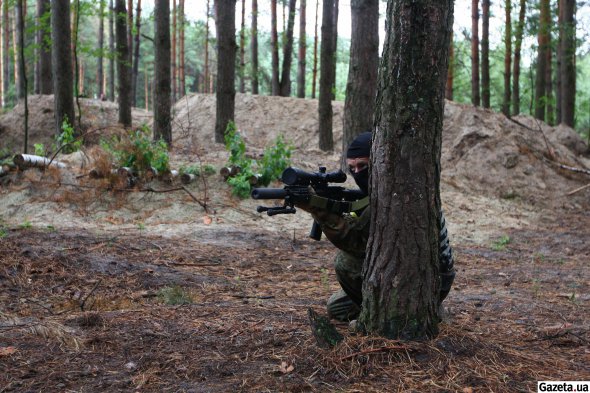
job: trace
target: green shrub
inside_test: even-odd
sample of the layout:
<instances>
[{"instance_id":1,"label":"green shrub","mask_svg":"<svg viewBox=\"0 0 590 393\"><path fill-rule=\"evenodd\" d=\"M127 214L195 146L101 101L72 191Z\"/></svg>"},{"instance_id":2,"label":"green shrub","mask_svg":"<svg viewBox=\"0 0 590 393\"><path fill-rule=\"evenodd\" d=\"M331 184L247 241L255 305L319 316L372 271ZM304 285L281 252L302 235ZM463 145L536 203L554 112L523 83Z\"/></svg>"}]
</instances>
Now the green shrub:
<instances>
[{"instance_id":1,"label":"green shrub","mask_svg":"<svg viewBox=\"0 0 590 393\"><path fill-rule=\"evenodd\" d=\"M501 251L505 250L507 245L511 242L511 238L507 235L504 235L501 237L492 244L492 249L495 251Z\"/></svg>"},{"instance_id":2,"label":"green shrub","mask_svg":"<svg viewBox=\"0 0 590 393\"><path fill-rule=\"evenodd\" d=\"M277 137L273 146L265 148L262 159L258 162L250 158L246 157L246 147L245 142L233 122L229 122L226 130L225 139L225 145L230 154L229 160L229 165L234 165L240 167L240 172L235 176L228 179L228 183L232 188L232 193L241 198L247 198L250 194L251 190L250 179L256 175L260 176L258 184L266 186L272 181L280 178L282 173L290 164L290 160L292 147L285 142L282 136Z\"/></svg>"},{"instance_id":3,"label":"green shrub","mask_svg":"<svg viewBox=\"0 0 590 393\"><path fill-rule=\"evenodd\" d=\"M44 144L40 143L35 143L34 146L34 154L38 156L42 156L42 157L46 156L46 152Z\"/></svg>"},{"instance_id":4,"label":"green shrub","mask_svg":"<svg viewBox=\"0 0 590 393\"><path fill-rule=\"evenodd\" d=\"M117 165L132 168L138 171L144 171L152 167L161 172L169 171L169 156L166 143L162 140L156 141L152 141L150 137L151 131L145 125L140 128L135 130L129 131L125 137L121 138L116 137L108 141L102 140L101 145L105 151L111 153Z\"/></svg>"},{"instance_id":5,"label":"green shrub","mask_svg":"<svg viewBox=\"0 0 590 393\"><path fill-rule=\"evenodd\" d=\"M56 137L56 150L63 146L62 153L69 154L78 151L82 146L83 139L75 137L75 131L73 127L66 116L63 121L61 126L62 131L59 136ZM36 150L38 145L35 145Z\"/></svg>"},{"instance_id":6,"label":"green shrub","mask_svg":"<svg viewBox=\"0 0 590 393\"><path fill-rule=\"evenodd\" d=\"M193 302L190 296L183 288L178 285L175 285L171 287L164 287L158 291L158 296L160 300L164 303L168 305L181 305L190 304Z\"/></svg>"}]
</instances>

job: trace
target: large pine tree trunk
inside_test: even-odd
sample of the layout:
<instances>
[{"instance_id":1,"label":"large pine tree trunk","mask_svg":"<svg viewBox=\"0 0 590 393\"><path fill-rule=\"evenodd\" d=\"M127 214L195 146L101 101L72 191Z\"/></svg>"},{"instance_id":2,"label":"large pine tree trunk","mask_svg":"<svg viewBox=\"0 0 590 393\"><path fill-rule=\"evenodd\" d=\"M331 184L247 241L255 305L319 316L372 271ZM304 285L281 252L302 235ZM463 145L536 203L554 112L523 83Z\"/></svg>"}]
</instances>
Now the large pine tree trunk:
<instances>
[{"instance_id":1,"label":"large pine tree trunk","mask_svg":"<svg viewBox=\"0 0 590 393\"><path fill-rule=\"evenodd\" d=\"M209 26L210 4L210 0L207 0L207 4L206 27L205 44L204 77L204 85L203 92L210 93L211 91L209 88L210 71L209 70Z\"/></svg>"},{"instance_id":2,"label":"large pine tree trunk","mask_svg":"<svg viewBox=\"0 0 590 393\"><path fill-rule=\"evenodd\" d=\"M505 34L504 41L505 45L504 68L504 91L502 109L502 113L509 118L511 112L510 111L511 87L510 83L511 79L511 66L512 44L512 27L511 14L512 8L511 4L512 0L505 0Z\"/></svg>"},{"instance_id":3,"label":"large pine tree trunk","mask_svg":"<svg viewBox=\"0 0 590 393\"><path fill-rule=\"evenodd\" d=\"M296 0L289 0L287 29L285 35L282 70L280 83L279 86L281 96L286 97L290 96L291 90L291 66L293 54L293 35L296 5Z\"/></svg>"},{"instance_id":4,"label":"large pine tree trunk","mask_svg":"<svg viewBox=\"0 0 590 393\"><path fill-rule=\"evenodd\" d=\"M28 154L28 138L29 134L28 123L29 114L28 109L28 93L27 89L28 87L25 60L25 22L26 2L23 0L16 0L16 7L17 27L18 47L19 51L18 60L18 66L19 68L23 86L22 87L23 97L18 97L23 99L24 107L24 115L23 117L24 125L23 129L24 133L23 150L24 154Z\"/></svg>"},{"instance_id":5,"label":"large pine tree trunk","mask_svg":"<svg viewBox=\"0 0 590 393\"><path fill-rule=\"evenodd\" d=\"M51 58L50 35L51 35L49 23L51 5L50 0L37 0L37 30L36 34L37 56L35 75L35 94L53 94L53 85L51 65Z\"/></svg>"},{"instance_id":6,"label":"large pine tree trunk","mask_svg":"<svg viewBox=\"0 0 590 393\"><path fill-rule=\"evenodd\" d=\"M560 27L560 59L561 69L560 73L561 85L561 123L574 128L575 112L576 72L575 61L575 52L576 48L575 37L575 0L560 0L560 10L562 23Z\"/></svg>"},{"instance_id":7,"label":"large pine tree trunk","mask_svg":"<svg viewBox=\"0 0 590 393\"><path fill-rule=\"evenodd\" d=\"M10 82L9 63L9 29L8 6L8 0L3 0L1 5L2 21L2 25L0 28L2 30L1 55L1 68L0 72L2 73L2 89L1 104L3 108L7 107L8 101L8 97L7 96Z\"/></svg>"},{"instance_id":8,"label":"large pine tree trunk","mask_svg":"<svg viewBox=\"0 0 590 393\"><path fill-rule=\"evenodd\" d=\"M234 120L235 98L235 64L237 47L235 33L235 16L236 0L216 0L217 11L216 24L216 29L218 33L217 79L216 98L216 114L215 141L218 143L224 143L224 138L226 129L229 122Z\"/></svg>"},{"instance_id":9,"label":"large pine tree trunk","mask_svg":"<svg viewBox=\"0 0 590 393\"><path fill-rule=\"evenodd\" d=\"M547 64L546 65L549 40L549 17L550 13L549 4L549 0L540 0L540 14L539 19L538 42L537 62L535 84L535 118L545 121L546 101L545 80L546 76Z\"/></svg>"},{"instance_id":10,"label":"large pine tree trunk","mask_svg":"<svg viewBox=\"0 0 590 393\"><path fill-rule=\"evenodd\" d=\"M361 133L370 130L373 125L377 84L379 49L379 0L351 0L352 29L349 66L344 111L342 147L344 152L354 138Z\"/></svg>"},{"instance_id":11,"label":"large pine tree trunk","mask_svg":"<svg viewBox=\"0 0 590 393\"><path fill-rule=\"evenodd\" d=\"M240 37L239 64L239 93L245 93L245 9L246 3L245 5L245 0L242 0L241 17Z\"/></svg>"},{"instance_id":12,"label":"large pine tree trunk","mask_svg":"<svg viewBox=\"0 0 590 393\"><path fill-rule=\"evenodd\" d=\"M363 299L359 325L366 332L392 338L417 339L435 336L438 332L439 267L438 250L438 223L440 205L439 170L444 110L444 90L448 65L448 52L453 16L453 0L396 1L388 0L388 28L379 78L376 118L377 131L373 135L371 185L371 226L363 275Z\"/></svg>"},{"instance_id":13,"label":"large pine tree trunk","mask_svg":"<svg viewBox=\"0 0 590 393\"><path fill-rule=\"evenodd\" d=\"M551 27L549 27L548 34L548 38L547 51L545 52L546 60L545 79L544 77L545 85L546 107L546 114L545 121L550 125L554 125L555 119L555 111L553 95L553 76L552 67L553 49L551 41ZM551 26L551 9L549 9L549 17L548 26Z\"/></svg>"},{"instance_id":14,"label":"large pine tree trunk","mask_svg":"<svg viewBox=\"0 0 590 393\"><path fill-rule=\"evenodd\" d=\"M74 117L73 82L71 39L70 23L63 23L70 20L70 0L53 0L51 3L51 30L52 52L52 64L54 88L55 128L55 134L58 135L62 132L62 123L66 120L73 125Z\"/></svg>"},{"instance_id":15,"label":"large pine tree trunk","mask_svg":"<svg viewBox=\"0 0 590 393\"><path fill-rule=\"evenodd\" d=\"M164 140L170 145L172 141L171 128L171 64L170 60L171 56L170 19L170 7L169 0L156 0L155 7L155 22L154 45L155 58L154 71L153 109L154 113L154 140Z\"/></svg>"},{"instance_id":16,"label":"large pine tree trunk","mask_svg":"<svg viewBox=\"0 0 590 393\"><path fill-rule=\"evenodd\" d=\"M109 58L109 81L108 96L110 101L115 101L115 63L114 59L115 49L115 44L114 21L114 11L113 0L110 0L109 5L109 52L111 55Z\"/></svg>"},{"instance_id":17,"label":"large pine tree trunk","mask_svg":"<svg viewBox=\"0 0 590 393\"><path fill-rule=\"evenodd\" d=\"M482 106L485 108L490 108L490 76L489 53L489 28L490 6L490 0L482 0L482 28L481 51L481 80L482 102Z\"/></svg>"},{"instance_id":18,"label":"large pine tree trunk","mask_svg":"<svg viewBox=\"0 0 590 393\"><path fill-rule=\"evenodd\" d=\"M185 65L185 22L186 20L184 10L184 0L179 0L179 13L180 21L179 44L179 96L182 97L186 95Z\"/></svg>"},{"instance_id":19,"label":"large pine tree trunk","mask_svg":"<svg viewBox=\"0 0 590 393\"><path fill-rule=\"evenodd\" d=\"M272 95L280 95L279 70L279 55L278 44L277 21L277 0L271 0L271 57L272 55L271 64L272 68L271 73L271 81Z\"/></svg>"},{"instance_id":20,"label":"large pine tree trunk","mask_svg":"<svg viewBox=\"0 0 590 393\"><path fill-rule=\"evenodd\" d=\"M133 47L134 51L133 59L132 80L132 105L135 107L137 103L138 81L139 68L140 46L141 15L141 0L137 0L136 13L135 18L135 28L134 43Z\"/></svg>"},{"instance_id":21,"label":"large pine tree trunk","mask_svg":"<svg viewBox=\"0 0 590 393\"><path fill-rule=\"evenodd\" d=\"M333 116L332 102L334 81L335 81L335 41L333 35L335 30L334 25L334 0L324 0L323 5L321 34L320 73L320 88L318 108L319 118L319 148L324 151L329 151L333 150L333 132L332 128Z\"/></svg>"},{"instance_id":22,"label":"large pine tree trunk","mask_svg":"<svg viewBox=\"0 0 590 393\"><path fill-rule=\"evenodd\" d=\"M119 114L118 121L125 127L131 127L132 122L131 111L131 69L129 61L129 53L127 29L127 16L125 0L116 0L115 5L115 19L116 41L116 52L118 80L118 102Z\"/></svg>"},{"instance_id":23,"label":"large pine tree trunk","mask_svg":"<svg viewBox=\"0 0 590 393\"><path fill-rule=\"evenodd\" d=\"M526 7L526 0L520 0L519 18L515 33L515 44L513 64L513 70L512 74L513 78L512 97L512 114L517 116L520 112L520 70L521 50L523 37L525 17Z\"/></svg>"},{"instance_id":24,"label":"large pine tree trunk","mask_svg":"<svg viewBox=\"0 0 590 393\"><path fill-rule=\"evenodd\" d=\"M318 58L317 54L318 50L318 18L319 4L319 0L316 0L315 24L314 33L314 39L313 62L312 86L312 93L311 98L316 99L317 74L317 68Z\"/></svg>"},{"instance_id":25,"label":"large pine tree trunk","mask_svg":"<svg viewBox=\"0 0 590 393\"><path fill-rule=\"evenodd\" d=\"M176 57L177 39L176 41L177 33L177 19L176 0L172 0L172 17L171 56L171 62L172 84L172 103L176 102L177 98L177 74Z\"/></svg>"},{"instance_id":26,"label":"large pine tree trunk","mask_svg":"<svg viewBox=\"0 0 590 393\"><path fill-rule=\"evenodd\" d=\"M454 77L455 65L454 45L453 34L451 34L449 46L449 68L447 74L447 80L445 86L445 98L449 100L453 100Z\"/></svg>"},{"instance_id":27,"label":"large pine tree trunk","mask_svg":"<svg viewBox=\"0 0 590 393\"><path fill-rule=\"evenodd\" d=\"M259 94L259 83L258 72L259 74L258 65L259 67L258 60L258 7L257 0L252 0L252 15L251 38L251 49L252 73L251 78L252 94Z\"/></svg>"},{"instance_id":28,"label":"large pine tree trunk","mask_svg":"<svg viewBox=\"0 0 590 393\"><path fill-rule=\"evenodd\" d=\"M103 69L104 59L103 55L104 45L104 18L105 0L100 0L99 7L99 21L98 44L98 48L99 54L97 57L97 87L98 97L101 101L104 96L104 73Z\"/></svg>"},{"instance_id":29,"label":"large pine tree trunk","mask_svg":"<svg viewBox=\"0 0 590 393\"><path fill-rule=\"evenodd\" d=\"M471 98L473 106L480 106L480 93L479 46L479 17L478 0L472 0L472 26L471 49Z\"/></svg>"},{"instance_id":30,"label":"large pine tree trunk","mask_svg":"<svg viewBox=\"0 0 590 393\"><path fill-rule=\"evenodd\" d=\"M306 57L306 0L301 0L300 5L300 12L299 37L298 58L297 81L297 98L305 98L305 89Z\"/></svg>"},{"instance_id":31,"label":"large pine tree trunk","mask_svg":"<svg viewBox=\"0 0 590 393\"><path fill-rule=\"evenodd\" d=\"M17 0L15 4L15 26L16 30L15 34L16 38L16 46L17 50L15 54L15 60L16 58L15 66L18 70L17 87L17 98L20 100L25 99L26 93L26 82L25 63L24 56L20 56L21 50L24 46L24 31L25 33L24 9L23 0Z\"/></svg>"}]
</instances>

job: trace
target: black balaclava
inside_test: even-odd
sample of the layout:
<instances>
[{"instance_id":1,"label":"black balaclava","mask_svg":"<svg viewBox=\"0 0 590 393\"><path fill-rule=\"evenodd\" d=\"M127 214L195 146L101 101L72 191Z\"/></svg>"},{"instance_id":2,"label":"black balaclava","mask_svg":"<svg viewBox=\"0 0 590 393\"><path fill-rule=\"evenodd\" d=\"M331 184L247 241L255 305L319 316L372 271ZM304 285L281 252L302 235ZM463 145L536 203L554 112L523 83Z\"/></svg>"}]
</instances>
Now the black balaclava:
<instances>
[{"instance_id":1,"label":"black balaclava","mask_svg":"<svg viewBox=\"0 0 590 393\"><path fill-rule=\"evenodd\" d=\"M346 155L347 159L351 159L363 157L370 157L371 147L371 140L372 136L371 132L364 132L356 137L349 146ZM358 186L364 193L368 195L369 177L369 167L357 173L352 173L353 178Z\"/></svg>"}]
</instances>

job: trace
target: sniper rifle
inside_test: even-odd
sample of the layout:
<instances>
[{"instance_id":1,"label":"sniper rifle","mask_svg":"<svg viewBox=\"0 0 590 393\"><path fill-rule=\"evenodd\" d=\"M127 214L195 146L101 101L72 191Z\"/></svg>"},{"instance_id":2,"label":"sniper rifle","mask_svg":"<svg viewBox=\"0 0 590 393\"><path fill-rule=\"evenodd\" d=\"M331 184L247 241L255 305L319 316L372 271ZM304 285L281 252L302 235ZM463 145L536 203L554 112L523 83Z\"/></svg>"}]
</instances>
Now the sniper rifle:
<instances>
[{"instance_id":1,"label":"sniper rifle","mask_svg":"<svg viewBox=\"0 0 590 393\"><path fill-rule=\"evenodd\" d=\"M256 207L259 213L266 212L268 216L280 214L296 214L295 204L301 203L317 207L339 214L352 212L366 206L366 195L360 190L353 190L340 186L334 186L329 183L344 183L348 176L342 171L326 172L326 167L320 167L318 172L307 172L299 168L289 167L282 172L281 181L285 184L284 188L254 188L251 194L252 198L257 200L284 199L283 206L270 207L262 206ZM321 226L314 220L309 237L315 240L321 240Z\"/></svg>"}]
</instances>

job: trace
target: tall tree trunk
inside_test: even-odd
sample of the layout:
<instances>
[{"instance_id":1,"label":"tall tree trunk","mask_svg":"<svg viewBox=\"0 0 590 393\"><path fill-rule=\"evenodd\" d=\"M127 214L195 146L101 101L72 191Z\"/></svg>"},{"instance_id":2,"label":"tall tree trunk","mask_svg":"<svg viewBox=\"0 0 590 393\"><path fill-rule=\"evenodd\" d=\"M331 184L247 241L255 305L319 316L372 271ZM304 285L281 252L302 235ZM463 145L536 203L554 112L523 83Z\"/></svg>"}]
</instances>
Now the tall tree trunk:
<instances>
[{"instance_id":1,"label":"tall tree trunk","mask_svg":"<svg viewBox=\"0 0 590 393\"><path fill-rule=\"evenodd\" d=\"M186 94L185 67L185 22L186 20L184 10L184 0L179 0L179 16L180 20L179 43L179 96L183 98Z\"/></svg>"},{"instance_id":2,"label":"tall tree trunk","mask_svg":"<svg viewBox=\"0 0 590 393\"><path fill-rule=\"evenodd\" d=\"M74 117L73 84L72 56L70 22L70 0L53 0L51 3L51 31L52 53L52 64L54 88L55 135L59 135L62 131L62 125L64 120L73 125Z\"/></svg>"},{"instance_id":3,"label":"tall tree trunk","mask_svg":"<svg viewBox=\"0 0 590 393\"><path fill-rule=\"evenodd\" d=\"M12 25L12 44L13 66L14 78L16 90L16 97L19 98L19 90L22 86L21 85L20 75L18 65L18 49L17 45L18 41L17 34L17 26L16 9L15 8L12 20L11 19Z\"/></svg>"},{"instance_id":4,"label":"tall tree trunk","mask_svg":"<svg viewBox=\"0 0 590 393\"><path fill-rule=\"evenodd\" d=\"M170 23L170 7L169 0L156 0L155 7L155 17L154 50L155 54L154 75L153 105L154 119L154 140L164 140L170 145L172 141L171 126L171 50Z\"/></svg>"},{"instance_id":5,"label":"tall tree trunk","mask_svg":"<svg viewBox=\"0 0 590 393\"><path fill-rule=\"evenodd\" d=\"M2 64L0 72L2 73L2 107L6 108L8 104L8 91L10 83L9 60L9 23L8 0L3 0L1 7L2 17L2 25L0 28L2 31L1 54L2 60Z\"/></svg>"},{"instance_id":6,"label":"tall tree trunk","mask_svg":"<svg viewBox=\"0 0 590 393\"><path fill-rule=\"evenodd\" d=\"M334 30L333 35L334 42L333 46L334 50L334 59L333 64L334 72L334 79L332 89L332 100L336 100L336 76L337 56L338 52L337 49L338 27L339 4L339 0L334 0L334 22L333 26Z\"/></svg>"},{"instance_id":7,"label":"tall tree trunk","mask_svg":"<svg viewBox=\"0 0 590 393\"><path fill-rule=\"evenodd\" d=\"M252 68L252 94L259 94L259 81L258 74L259 73L258 66L259 68L258 60L259 62L258 55L258 7L257 0L252 0L252 15L251 38L251 46Z\"/></svg>"},{"instance_id":8,"label":"tall tree trunk","mask_svg":"<svg viewBox=\"0 0 590 393\"><path fill-rule=\"evenodd\" d=\"M133 0L127 0L127 30L128 52L128 59L130 65L134 61L132 60L133 52Z\"/></svg>"},{"instance_id":9,"label":"tall tree trunk","mask_svg":"<svg viewBox=\"0 0 590 393\"><path fill-rule=\"evenodd\" d=\"M115 55L115 44L114 21L114 12L113 0L109 0L109 54L110 52L109 61L109 85L108 94L110 102L115 100L115 63L114 59Z\"/></svg>"},{"instance_id":10,"label":"tall tree trunk","mask_svg":"<svg viewBox=\"0 0 590 393\"><path fill-rule=\"evenodd\" d=\"M215 141L218 143L224 143L224 138L227 126L229 122L234 120L235 100L235 64L237 47L235 33L235 16L236 0L216 0L217 11L216 24L216 29L218 33L217 79L216 98L216 114Z\"/></svg>"},{"instance_id":11,"label":"tall tree trunk","mask_svg":"<svg viewBox=\"0 0 590 393\"><path fill-rule=\"evenodd\" d=\"M279 57L278 44L277 21L277 0L271 0L271 54L272 58L271 62L272 66L271 77L271 81L272 95L276 96L280 94L279 71Z\"/></svg>"},{"instance_id":12,"label":"tall tree trunk","mask_svg":"<svg viewBox=\"0 0 590 393\"><path fill-rule=\"evenodd\" d=\"M49 21L50 17L50 0L37 0L37 13L36 17L37 23L36 41L37 47L37 60L35 64L36 68L35 73L35 94L53 94L53 85L51 65L51 45Z\"/></svg>"},{"instance_id":13,"label":"tall tree trunk","mask_svg":"<svg viewBox=\"0 0 590 393\"><path fill-rule=\"evenodd\" d=\"M547 31L548 39L547 50L545 53L546 58L545 81L546 111L546 116L545 121L550 125L554 125L555 119L554 112L553 85L552 64L553 50L551 40L551 26L552 22L551 13L551 7L549 10L548 33Z\"/></svg>"},{"instance_id":14,"label":"tall tree trunk","mask_svg":"<svg viewBox=\"0 0 590 393\"><path fill-rule=\"evenodd\" d=\"M335 41L333 36L334 32L334 0L323 0L323 8L321 34L321 44L320 89L318 108L319 118L319 148L324 151L333 151L333 135L332 128L333 116L332 103L333 89L335 78L335 50L334 45Z\"/></svg>"},{"instance_id":15,"label":"tall tree trunk","mask_svg":"<svg viewBox=\"0 0 590 393\"><path fill-rule=\"evenodd\" d=\"M511 87L510 83L511 79L511 66L512 44L512 25L511 16L512 6L511 4L512 0L505 0L505 34L504 41L505 45L504 68L504 91L502 108L502 112L505 116L510 117L510 109Z\"/></svg>"},{"instance_id":16,"label":"tall tree trunk","mask_svg":"<svg viewBox=\"0 0 590 393\"><path fill-rule=\"evenodd\" d=\"M287 29L285 37L283 59L281 79L279 87L281 96L286 97L290 96L291 90L291 66L293 54L293 35L296 5L296 0L289 0Z\"/></svg>"},{"instance_id":17,"label":"tall tree trunk","mask_svg":"<svg viewBox=\"0 0 590 393\"><path fill-rule=\"evenodd\" d=\"M482 0L482 28L481 51L481 79L482 101L482 106L485 108L490 108L490 76L489 53L489 28L490 6L490 0Z\"/></svg>"},{"instance_id":18,"label":"tall tree trunk","mask_svg":"<svg viewBox=\"0 0 590 393\"><path fill-rule=\"evenodd\" d=\"M132 105L135 107L137 103L138 83L139 68L140 46L141 14L141 0L137 0L136 12L135 19L135 32L133 49L134 49L133 61L132 78Z\"/></svg>"},{"instance_id":19,"label":"tall tree trunk","mask_svg":"<svg viewBox=\"0 0 590 393\"><path fill-rule=\"evenodd\" d=\"M298 58L297 81L297 98L305 98L305 84L306 62L306 0L301 0L300 5L300 12L299 37Z\"/></svg>"},{"instance_id":20,"label":"tall tree trunk","mask_svg":"<svg viewBox=\"0 0 590 393\"><path fill-rule=\"evenodd\" d=\"M454 48L453 33L450 37L449 50L449 68L447 74L447 79L445 87L445 98L449 100L453 100L453 89L454 81L455 61Z\"/></svg>"},{"instance_id":21,"label":"tall tree trunk","mask_svg":"<svg viewBox=\"0 0 590 393\"><path fill-rule=\"evenodd\" d=\"M444 88L448 66L448 47L452 30L453 0L396 1L389 0L386 42L384 46L377 100L378 104L375 121L377 129L373 137L370 197L371 225L363 274L362 309L358 324L367 332L391 338L422 339L438 334L439 270L439 253L440 165L442 130L444 111Z\"/></svg>"},{"instance_id":22,"label":"tall tree trunk","mask_svg":"<svg viewBox=\"0 0 590 393\"><path fill-rule=\"evenodd\" d=\"M105 0L100 0L99 7L99 21L98 44L98 48L99 54L97 58L97 83L98 97L101 101L104 97L104 74L103 67L104 59L103 55L104 47L104 18Z\"/></svg>"},{"instance_id":23,"label":"tall tree trunk","mask_svg":"<svg viewBox=\"0 0 590 393\"><path fill-rule=\"evenodd\" d=\"M115 5L116 54L117 62L118 84L118 102L119 114L118 121L125 127L131 127L132 122L131 111L131 69L129 61L129 54L127 30L127 16L125 0L116 0Z\"/></svg>"},{"instance_id":24,"label":"tall tree trunk","mask_svg":"<svg viewBox=\"0 0 590 393\"><path fill-rule=\"evenodd\" d=\"M2 25L0 25L0 105L3 109L5 106L5 87L4 78L5 78L3 70L4 70L4 48L3 44L4 40L4 36L3 15L4 4L8 0L0 0L0 20L2 21Z\"/></svg>"},{"instance_id":25,"label":"tall tree trunk","mask_svg":"<svg viewBox=\"0 0 590 393\"><path fill-rule=\"evenodd\" d=\"M512 114L517 116L520 112L520 70L521 50L523 37L525 17L526 7L526 0L520 0L519 18L515 33L515 44L513 65L512 100Z\"/></svg>"},{"instance_id":26,"label":"tall tree trunk","mask_svg":"<svg viewBox=\"0 0 590 393\"><path fill-rule=\"evenodd\" d=\"M344 152L354 138L361 133L372 129L375 109L375 102L377 86L379 50L379 0L351 0L352 29L348 78L347 83L344 110L342 148Z\"/></svg>"},{"instance_id":27,"label":"tall tree trunk","mask_svg":"<svg viewBox=\"0 0 590 393\"><path fill-rule=\"evenodd\" d=\"M317 68L318 58L317 54L318 50L318 18L319 4L319 0L316 0L315 24L314 35L314 42L313 61L312 94L311 96L314 100L316 97L317 75Z\"/></svg>"},{"instance_id":28,"label":"tall tree trunk","mask_svg":"<svg viewBox=\"0 0 590 393\"><path fill-rule=\"evenodd\" d=\"M176 102L177 98L177 76L176 55L177 39L176 41L177 33L177 19L176 0L172 0L172 21L171 54L171 62L172 84L172 103Z\"/></svg>"},{"instance_id":29,"label":"tall tree trunk","mask_svg":"<svg viewBox=\"0 0 590 393\"><path fill-rule=\"evenodd\" d=\"M205 50L204 81L203 92L207 93L211 93L211 90L209 88L210 73L209 68L209 27L210 5L210 0L207 0L207 6L206 25L205 46Z\"/></svg>"},{"instance_id":30,"label":"tall tree trunk","mask_svg":"<svg viewBox=\"0 0 590 393\"><path fill-rule=\"evenodd\" d=\"M24 154L28 154L28 121L29 113L28 108L27 79L25 63L25 19L26 2L23 0L17 0L16 5L17 28L18 30L17 34L18 38L19 56L18 66L20 70L20 74L22 79L22 89L23 97L18 97L23 99L24 106L24 139L23 143L24 147L23 150Z\"/></svg>"},{"instance_id":31,"label":"tall tree trunk","mask_svg":"<svg viewBox=\"0 0 590 393\"><path fill-rule=\"evenodd\" d=\"M547 54L549 43L549 29L550 11L549 0L540 0L540 11L538 37L538 45L537 64L535 84L535 118L545 121L546 102L547 100L545 88L545 82L547 66Z\"/></svg>"},{"instance_id":32,"label":"tall tree trunk","mask_svg":"<svg viewBox=\"0 0 590 393\"><path fill-rule=\"evenodd\" d=\"M149 111L150 106L149 105L149 88L150 84L149 77L147 69L147 66L144 66L144 91L145 103L144 101L146 111Z\"/></svg>"},{"instance_id":33,"label":"tall tree trunk","mask_svg":"<svg viewBox=\"0 0 590 393\"><path fill-rule=\"evenodd\" d=\"M561 69L560 73L561 83L561 123L573 128L575 124L575 103L576 81L575 52L576 51L575 20L576 7L575 0L561 0L560 4L560 8L562 24L560 26L560 47Z\"/></svg>"},{"instance_id":34,"label":"tall tree trunk","mask_svg":"<svg viewBox=\"0 0 590 393\"><path fill-rule=\"evenodd\" d=\"M472 0L472 26L471 49L471 87L472 95L471 93L472 104L475 106L480 106L480 95L479 52L479 17L478 0Z\"/></svg>"},{"instance_id":35,"label":"tall tree trunk","mask_svg":"<svg viewBox=\"0 0 590 393\"><path fill-rule=\"evenodd\" d=\"M15 66L18 70L17 87L17 98L20 100L24 100L27 92L26 87L25 60L21 53L24 52L24 35L25 31L24 8L23 0L17 0L15 4L15 17L16 39Z\"/></svg>"},{"instance_id":36,"label":"tall tree trunk","mask_svg":"<svg viewBox=\"0 0 590 393\"><path fill-rule=\"evenodd\" d=\"M245 5L245 0L242 0L241 17L240 40L240 51L239 84L239 93L245 93Z\"/></svg>"}]
</instances>

